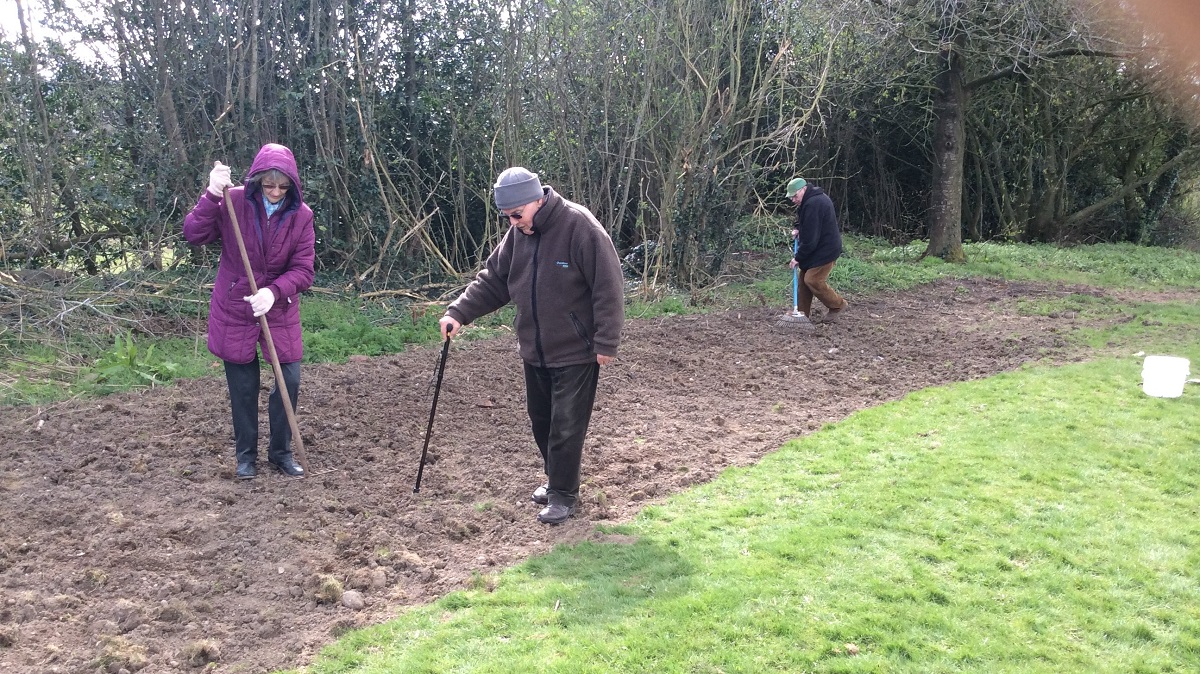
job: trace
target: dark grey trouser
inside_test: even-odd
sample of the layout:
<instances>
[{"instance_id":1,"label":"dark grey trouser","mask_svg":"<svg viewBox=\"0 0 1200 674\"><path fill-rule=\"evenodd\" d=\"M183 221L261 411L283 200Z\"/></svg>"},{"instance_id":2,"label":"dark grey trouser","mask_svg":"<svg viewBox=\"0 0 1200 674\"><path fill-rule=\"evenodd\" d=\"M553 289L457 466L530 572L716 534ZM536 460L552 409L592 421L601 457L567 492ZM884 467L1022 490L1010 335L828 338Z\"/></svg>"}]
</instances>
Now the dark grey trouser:
<instances>
[{"instance_id":1,"label":"dark grey trouser","mask_svg":"<svg viewBox=\"0 0 1200 674\"><path fill-rule=\"evenodd\" d=\"M528 411L534 438L544 461L544 469L548 479L548 495L552 503L558 502L573 506L578 496L583 444L589 425L598 382L599 365L594 363L556 368L539 368L526 363L524 367Z\"/></svg>"},{"instance_id":2,"label":"dark grey trouser","mask_svg":"<svg viewBox=\"0 0 1200 674\"><path fill-rule=\"evenodd\" d=\"M246 364L239 364L223 361L230 397L236 456L238 462L254 462L257 456L260 373L260 362L257 356L253 362ZM291 457L291 429L276 382L270 392L268 406L270 433L268 460L275 462L280 462ZM300 362L280 363L284 379L294 412L298 398L300 383Z\"/></svg>"}]
</instances>

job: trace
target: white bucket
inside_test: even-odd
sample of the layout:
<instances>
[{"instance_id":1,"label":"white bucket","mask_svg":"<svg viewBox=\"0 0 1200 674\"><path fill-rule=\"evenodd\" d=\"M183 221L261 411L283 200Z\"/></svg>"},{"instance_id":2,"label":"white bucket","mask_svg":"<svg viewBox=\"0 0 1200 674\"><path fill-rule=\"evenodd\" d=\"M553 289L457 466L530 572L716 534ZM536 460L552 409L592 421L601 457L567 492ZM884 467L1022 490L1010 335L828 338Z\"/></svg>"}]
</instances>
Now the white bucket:
<instances>
[{"instance_id":1,"label":"white bucket","mask_svg":"<svg viewBox=\"0 0 1200 674\"><path fill-rule=\"evenodd\" d=\"M1180 357L1151 355L1145 357L1142 374L1144 393L1149 396L1165 398L1176 398L1182 395L1184 386L1188 378L1190 364L1188 359Z\"/></svg>"}]
</instances>

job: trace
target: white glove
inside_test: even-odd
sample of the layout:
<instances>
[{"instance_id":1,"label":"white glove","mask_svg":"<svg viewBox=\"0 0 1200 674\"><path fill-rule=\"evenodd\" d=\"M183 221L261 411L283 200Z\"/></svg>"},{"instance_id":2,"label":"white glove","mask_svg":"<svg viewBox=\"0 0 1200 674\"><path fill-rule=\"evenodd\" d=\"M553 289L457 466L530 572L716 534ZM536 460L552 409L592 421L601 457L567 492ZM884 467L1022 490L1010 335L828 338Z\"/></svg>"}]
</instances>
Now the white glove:
<instances>
[{"instance_id":1,"label":"white glove","mask_svg":"<svg viewBox=\"0 0 1200 674\"><path fill-rule=\"evenodd\" d=\"M208 191L215 196L222 197L225 187L233 187L230 171L230 167L217 160L211 172L210 170Z\"/></svg>"},{"instance_id":2,"label":"white glove","mask_svg":"<svg viewBox=\"0 0 1200 674\"><path fill-rule=\"evenodd\" d=\"M273 291L269 288L264 287L260 289L253 295L244 297L244 300L250 303L252 307L254 316L259 317L267 313L271 308L276 300Z\"/></svg>"}]
</instances>

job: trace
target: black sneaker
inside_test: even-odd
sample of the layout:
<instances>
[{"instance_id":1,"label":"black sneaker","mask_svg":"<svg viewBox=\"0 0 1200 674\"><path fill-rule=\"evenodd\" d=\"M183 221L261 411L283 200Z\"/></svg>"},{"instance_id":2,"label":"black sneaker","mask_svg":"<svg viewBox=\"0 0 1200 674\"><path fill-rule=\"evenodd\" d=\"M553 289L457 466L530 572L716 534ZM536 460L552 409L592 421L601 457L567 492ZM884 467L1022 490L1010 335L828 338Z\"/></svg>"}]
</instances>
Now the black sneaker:
<instances>
[{"instance_id":1,"label":"black sneaker","mask_svg":"<svg viewBox=\"0 0 1200 674\"><path fill-rule=\"evenodd\" d=\"M291 477L303 478L305 474L303 468L290 457L278 461L272 460L268 461L273 468Z\"/></svg>"},{"instance_id":2,"label":"black sneaker","mask_svg":"<svg viewBox=\"0 0 1200 674\"><path fill-rule=\"evenodd\" d=\"M544 508L538 513L537 518L539 522L547 524L560 524L566 521L575 511L575 506L561 503L553 503Z\"/></svg>"},{"instance_id":3,"label":"black sneaker","mask_svg":"<svg viewBox=\"0 0 1200 674\"><path fill-rule=\"evenodd\" d=\"M544 484L535 489L531 496L531 501L538 504L545 505L549 504L548 495L548 484Z\"/></svg>"},{"instance_id":4,"label":"black sneaker","mask_svg":"<svg viewBox=\"0 0 1200 674\"><path fill-rule=\"evenodd\" d=\"M236 469L236 478L240 480L247 480L257 478L257 471L255 463L252 461L244 461L238 463Z\"/></svg>"}]
</instances>

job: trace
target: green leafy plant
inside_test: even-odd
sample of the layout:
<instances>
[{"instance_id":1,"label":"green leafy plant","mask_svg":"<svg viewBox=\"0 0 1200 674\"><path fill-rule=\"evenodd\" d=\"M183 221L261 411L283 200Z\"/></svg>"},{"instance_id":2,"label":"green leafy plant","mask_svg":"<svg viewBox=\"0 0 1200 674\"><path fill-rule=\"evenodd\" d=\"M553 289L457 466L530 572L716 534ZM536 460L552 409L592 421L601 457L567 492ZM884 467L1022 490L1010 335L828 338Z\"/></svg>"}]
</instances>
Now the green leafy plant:
<instances>
[{"instance_id":1,"label":"green leafy plant","mask_svg":"<svg viewBox=\"0 0 1200 674\"><path fill-rule=\"evenodd\" d=\"M155 344L150 344L144 349L140 349L131 332L115 335L113 348L102 355L89 374L94 383L114 386L143 384L152 386L167 383L175 377L180 367L176 363L169 361L155 360Z\"/></svg>"}]
</instances>

